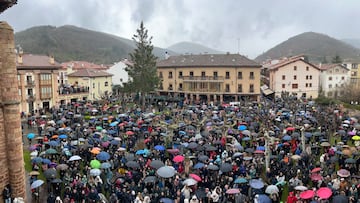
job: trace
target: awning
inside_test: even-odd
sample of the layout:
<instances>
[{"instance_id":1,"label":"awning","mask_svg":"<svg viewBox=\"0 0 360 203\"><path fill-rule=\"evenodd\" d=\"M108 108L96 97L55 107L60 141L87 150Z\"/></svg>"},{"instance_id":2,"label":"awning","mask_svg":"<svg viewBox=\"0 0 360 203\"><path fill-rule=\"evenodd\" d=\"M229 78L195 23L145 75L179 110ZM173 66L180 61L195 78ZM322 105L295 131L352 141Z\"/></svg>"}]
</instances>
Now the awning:
<instances>
[{"instance_id":1,"label":"awning","mask_svg":"<svg viewBox=\"0 0 360 203\"><path fill-rule=\"evenodd\" d=\"M270 89L264 89L266 90L262 90L263 94L266 96L267 96L274 93L275 92Z\"/></svg>"}]
</instances>

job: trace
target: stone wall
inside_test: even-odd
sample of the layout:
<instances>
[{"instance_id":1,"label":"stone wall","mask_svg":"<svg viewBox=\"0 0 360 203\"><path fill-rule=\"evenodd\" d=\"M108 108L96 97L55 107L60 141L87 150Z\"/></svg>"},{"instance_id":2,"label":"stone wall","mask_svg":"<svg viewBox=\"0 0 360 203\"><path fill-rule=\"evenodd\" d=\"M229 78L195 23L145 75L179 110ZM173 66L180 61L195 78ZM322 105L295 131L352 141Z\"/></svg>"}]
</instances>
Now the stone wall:
<instances>
[{"instance_id":1,"label":"stone wall","mask_svg":"<svg viewBox=\"0 0 360 203\"><path fill-rule=\"evenodd\" d=\"M13 29L5 22L0 22L0 100L0 176L0 196L6 184L10 184L12 191L12 197L19 197L26 198L25 172L23 156L23 148L21 128L21 122L19 114L20 110L20 97L18 93L18 86L15 56L14 36ZM0 197L0 202L2 202L4 198Z\"/></svg>"}]
</instances>

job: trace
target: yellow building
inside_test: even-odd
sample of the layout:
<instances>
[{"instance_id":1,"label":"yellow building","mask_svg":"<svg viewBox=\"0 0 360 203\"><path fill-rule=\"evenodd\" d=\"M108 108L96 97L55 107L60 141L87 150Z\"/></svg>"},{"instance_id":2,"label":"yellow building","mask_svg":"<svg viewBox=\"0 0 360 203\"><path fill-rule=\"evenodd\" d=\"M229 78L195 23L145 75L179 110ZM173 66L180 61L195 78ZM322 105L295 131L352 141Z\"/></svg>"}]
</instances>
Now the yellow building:
<instances>
[{"instance_id":1,"label":"yellow building","mask_svg":"<svg viewBox=\"0 0 360 203\"><path fill-rule=\"evenodd\" d=\"M187 101L204 102L230 102L244 100L250 100L255 101L259 100L260 94L260 76L261 66L254 61L238 54L205 54L203 55L191 55L171 56L157 63L157 71L159 76L162 81L158 90L160 95L167 95L184 97Z\"/></svg>"},{"instance_id":2,"label":"yellow building","mask_svg":"<svg viewBox=\"0 0 360 203\"><path fill-rule=\"evenodd\" d=\"M18 84L19 94L21 98L21 104L20 111L27 114L36 113L39 109L47 110L56 104L58 97L58 85L57 78L58 72L61 67L61 65L55 61L53 57L45 56L41 55L23 54L21 50L17 55L16 66L17 64Z\"/></svg>"},{"instance_id":3,"label":"yellow building","mask_svg":"<svg viewBox=\"0 0 360 203\"><path fill-rule=\"evenodd\" d=\"M89 96L88 99L91 100L97 100L103 98L103 97L111 95L112 89L112 77L113 75L104 71L100 70L92 69L82 69L80 70L75 72L67 75L68 79L68 83L72 85L73 87L83 89L87 91Z\"/></svg>"}]
</instances>

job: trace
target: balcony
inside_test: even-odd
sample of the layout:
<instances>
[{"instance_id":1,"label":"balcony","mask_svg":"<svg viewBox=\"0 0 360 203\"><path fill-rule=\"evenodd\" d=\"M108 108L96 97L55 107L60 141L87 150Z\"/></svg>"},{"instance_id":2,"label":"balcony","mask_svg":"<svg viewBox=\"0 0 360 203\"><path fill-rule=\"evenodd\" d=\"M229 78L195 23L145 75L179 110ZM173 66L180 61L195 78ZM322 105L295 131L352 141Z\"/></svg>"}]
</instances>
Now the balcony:
<instances>
[{"instance_id":1,"label":"balcony","mask_svg":"<svg viewBox=\"0 0 360 203\"><path fill-rule=\"evenodd\" d=\"M25 85L25 87L34 87L35 85L35 81L33 80L26 80Z\"/></svg>"},{"instance_id":2,"label":"balcony","mask_svg":"<svg viewBox=\"0 0 360 203\"><path fill-rule=\"evenodd\" d=\"M89 93L89 88L87 87L61 87L59 90L59 95L65 95L74 94L78 94Z\"/></svg>"},{"instance_id":3,"label":"balcony","mask_svg":"<svg viewBox=\"0 0 360 203\"><path fill-rule=\"evenodd\" d=\"M215 81L215 82L224 81L224 77L222 76L183 76L183 80L186 81L206 81L210 82Z\"/></svg>"},{"instance_id":4,"label":"balcony","mask_svg":"<svg viewBox=\"0 0 360 203\"><path fill-rule=\"evenodd\" d=\"M35 97L36 99L35 94L28 94L26 97L26 101L31 102L35 101Z\"/></svg>"},{"instance_id":5,"label":"balcony","mask_svg":"<svg viewBox=\"0 0 360 203\"><path fill-rule=\"evenodd\" d=\"M40 94L40 98L41 100L46 99L51 99L52 98L52 94L51 93L47 93L45 94Z\"/></svg>"}]
</instances>

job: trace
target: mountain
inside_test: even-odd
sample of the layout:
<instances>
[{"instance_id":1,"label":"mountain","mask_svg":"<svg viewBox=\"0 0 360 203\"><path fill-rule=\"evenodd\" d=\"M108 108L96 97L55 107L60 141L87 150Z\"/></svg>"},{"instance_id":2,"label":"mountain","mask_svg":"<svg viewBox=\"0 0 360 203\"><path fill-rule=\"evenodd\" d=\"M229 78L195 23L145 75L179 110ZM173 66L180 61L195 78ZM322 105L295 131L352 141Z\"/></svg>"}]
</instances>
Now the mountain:
<instances>
[{"instance_id":1,"label":"mountain","mask_svg":"<svg viewBox=\"0 0 360 203\"><path fill-rule=\"evenodd\" d=\"M202 54L206 53L211 54L220 54L224 53L204 46L203 45L191 42L179 42L181 43L177 43L167 48L167 49L180 54L191 54L189 53L196 54Z\"/></svg>"},{"instance_id":2,"label":"mountain","mask_svg":"<svg viewBox=\"0 0 360 203\"><path fill-rule=\"evenodd\" d=\"M299 35L292 37L267 51L254 59L258 62L262 62L268 59L278 59L278 58L291 56L303 54L307 56L310 61L315 62L323 62L325 57L328 62L337 55L342 59L354 59L359 58L360 50L342 41L333 38L326 35L313 32L306 32Z\"/></svg>"},{"instance_id":3,"label":"mountain","mask_svg":"<svg viewBox=\"0 0 360 203\"><path fill-rule=\"evenodd\" d=\"M25 53L53 55L57 61L61 62L73 60L82 60L100 64L111 64L119 61L124 58L128 58L130 53L134 50L135 46L134 42L128 39L105 33L90 30L69 25L59 27L49 26L43 26L33 27L15 34L15 44L21 46ZM154 47L153 53L157 56L163 58L166 51L165 49ZM170 54L176 54L170 51Z\"/></svg>"},{"instance_id":4,"label":"mountain","mask_svg":"<svg viewBox=\"0 0 360 203\"><path fill-rule=\"evenodd\" d=\"M344 40L344 42L357 48L360 49L360 39L342 39L343 42Z\"/></svg>"}]
</instances>

